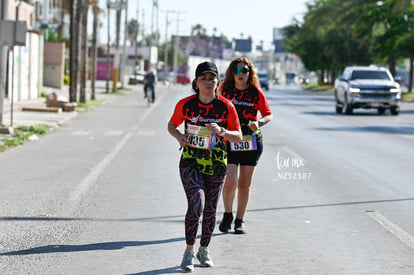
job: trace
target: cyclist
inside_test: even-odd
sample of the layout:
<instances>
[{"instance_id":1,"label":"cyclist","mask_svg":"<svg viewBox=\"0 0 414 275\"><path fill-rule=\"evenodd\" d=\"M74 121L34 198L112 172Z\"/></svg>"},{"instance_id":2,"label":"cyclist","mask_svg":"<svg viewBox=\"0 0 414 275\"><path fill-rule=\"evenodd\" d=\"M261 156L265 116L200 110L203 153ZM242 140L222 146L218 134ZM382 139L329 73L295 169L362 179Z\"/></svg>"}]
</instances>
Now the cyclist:
<instances>
[{"instance_id":1,"label":"cyclist","mask_svg":"<svg viewBox=\"0 0 414 275\"><path fill-rule=\"evenodd\" d=\"M152 102L153 103L155 99L155 89L156 77L153 72L152 70L149 70L144 79L144 93L145 93L144 97L147 98L148 94L147 93L148 87L151 91L151 97L150 99Z\"/></svg>"}]
</instances>

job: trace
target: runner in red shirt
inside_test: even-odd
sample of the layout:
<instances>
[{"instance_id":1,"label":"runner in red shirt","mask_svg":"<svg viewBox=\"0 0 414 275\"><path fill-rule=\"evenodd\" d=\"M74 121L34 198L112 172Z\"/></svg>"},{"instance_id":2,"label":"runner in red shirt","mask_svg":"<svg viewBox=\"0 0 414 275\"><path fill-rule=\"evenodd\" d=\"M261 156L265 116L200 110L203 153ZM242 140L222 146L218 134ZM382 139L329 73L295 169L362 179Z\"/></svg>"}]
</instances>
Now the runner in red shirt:
<instances>
[{"instance_id":1,"label":"runner in red shirt","mask_svg":"<svg viewBox=\"0 0 414 275\"><path fill-rule=\"evenodd\" d=\"M207 247L209 245L216 221L216 209L227 168L227 160L226 141L237 142L241 141L242 136L238 116L234 105L229 101L218 94L218 71L216 65L210 62L203 62L196 68L196 77L191 84L196 93L179 101L168 124L168 131L179 143L183 151L179 165L181 178L188 202L188 207L185 219L186 242L187 246L182 260L181 267L184 271L193 271L194 267L193 260L195 256L194 246L201 214L203 214L202 227L202 234L200 242L200 247L196 255L202 266L214 266ZM179 126L184 122L184 134L180 131Z\"/></svg>"},{"instance_id":2,"label":"runner in red shirt","mask_svg":"<svg viewBox=\"0 0 414 275\"><path fill-rule=\"evenodd\" d=\"M246 232L243 221L250 195L250 188L255 170L263 150L262 134L260 128L271 120L273 115L265 96L261 88L254 66L251 61L244 57L235 59L231 62L226 72L225 80L221 88L221 92L224 97L232 101L237 110L243 134L243 141L238 143L229 143L227 148L228 152L228 172L223 189L223 199L225 211L224 215L219 227L220 231L227 232L231 227L233 216L232 210L236 189L238 189L237 204L237 211L234 229L236 234L245 234ZM258 111L261 115L261 118L258 117ZM237 172L240 166L240 173Z\"/></svg>"}]
</instances>

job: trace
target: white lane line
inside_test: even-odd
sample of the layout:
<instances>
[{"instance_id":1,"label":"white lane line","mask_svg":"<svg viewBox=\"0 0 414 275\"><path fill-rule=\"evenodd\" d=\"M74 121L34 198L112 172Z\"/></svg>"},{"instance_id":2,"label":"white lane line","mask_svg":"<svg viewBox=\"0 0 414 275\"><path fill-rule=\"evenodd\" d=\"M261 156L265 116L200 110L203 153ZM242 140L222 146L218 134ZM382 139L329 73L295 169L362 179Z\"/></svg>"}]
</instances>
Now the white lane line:
<instances>
[{"instance_id":1,"label":"white lane line","mask_svg":"<svg viewBox=\"0 0 414 275\"><path fill-rule=\"evenodd\" d=\"M120 136L125 132L123 131L119 131L113 130L115 131L109 131L105 132L105 134L103 135L108 136Z\"/></svg>"},{"instance_id":2,"label":"white lane line","mask_svg":"<svg viewBox=\"0 0 414 275\"><path fill-rule=\"evenodd\" d=\"M155 131L141 130L143 131L140 131L136 134L139 136L155 136L156 132L155 134Z\"/></svg>"},{"instance_id":3,"label":"white lane line","mask_svg":"<svg viewBox=\"0 0 414 275\"><path fill-rule=\"evenodd\" d=\"M93 132L89 130L81 130L77 131L71 134L74 136L86 136L91 134Z\"/></svg>"},{"instance_id":4,"label":"white lane line","mask_svg":"<svg viewBox=\"0 0 414 275\"><path fill-rule=\"evenodd\" d=\"M375 211L366 211L367 215L368 215L372 218L379 224L396 237L411 248L414 249L414 237L409 234L402 229L380 213Z\"/></svg>"},{"instance_id":5,"label":"white lane line","mask_svg":"<svg viewBox=\"0 0 414 275\"><path fill-rule=\"evenodd\" d=\"M78 201L85 192L87 192L92 185L105 169L125 145L132 136L134 132L140 133L139 126L148 116L151 112L166 95L165 92L156 102L149 107L141 117L137 125L134 125L131 130L131 132L127 133L115 146L111 151L96 167L92 169L92 172L87 175L76 188L71 194L69 198L70 201ZM80 135L83 131L78 131Z\"/></svg>"},{"instance_id":6,"label":"white lane line","mask_svg":"<svg viewBox=\"0 0 414 275\"><path fill-rule=\"evenodd\" d=\"M107 156L94 168L93 168L92 172L87 175L76 188L72 193L69 200L74 201L79 200L84 193L87 192L92 185L110 163L120 151L132 136L134 133L127 133L115 146Z\"/></svg>"}]
</instances>

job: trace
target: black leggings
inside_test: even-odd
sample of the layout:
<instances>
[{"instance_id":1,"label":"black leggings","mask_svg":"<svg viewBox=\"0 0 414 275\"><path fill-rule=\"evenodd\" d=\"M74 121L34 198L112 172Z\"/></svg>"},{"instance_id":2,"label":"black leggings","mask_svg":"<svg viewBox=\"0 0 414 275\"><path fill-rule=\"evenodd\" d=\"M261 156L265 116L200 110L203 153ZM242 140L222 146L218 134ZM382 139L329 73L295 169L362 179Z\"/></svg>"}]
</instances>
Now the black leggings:
<instances>
[{"instance_id":1,"label":"black leggings","mask_svg":"<svg viewBox=\"0 0 414 275\"><path fill-rule=\"evenodd\" d=\"M216 210L221 191L222 186L224 182L224 176L212 176L201 173L196 169L189 167L185 168L180 168L180 174L182 182L186 195L188 203L188 207L185 219L185 225L186 243L189 245L194 245L196 238L200 217L203 213L202 228L202 233L200 243L200 245L206 247L209 245L214 229L216 221Z\"/></svg>"}]
</instances>

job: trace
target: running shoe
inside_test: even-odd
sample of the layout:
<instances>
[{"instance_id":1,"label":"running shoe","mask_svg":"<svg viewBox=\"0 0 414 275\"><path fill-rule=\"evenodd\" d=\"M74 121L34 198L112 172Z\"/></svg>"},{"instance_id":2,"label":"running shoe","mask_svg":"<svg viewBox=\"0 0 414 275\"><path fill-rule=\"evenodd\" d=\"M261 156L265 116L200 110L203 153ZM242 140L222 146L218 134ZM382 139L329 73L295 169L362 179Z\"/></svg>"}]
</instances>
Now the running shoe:
<instances>
[{"instance_id":1,"label":"running shoe","mask_svg":"<svg viewBox=\"0 0 414 275\"><path fill-rule=\"evenodd\" d=\"M235 219L235 224L234 231L235 229L235 234L246 234L246 231L244 225L245 224L243 220L239 219Z\"/></svg>"},{"instance_id":2,"label":"running shoe","mask_svg":"<svg viewBox=\"0 0 414 275\"><path fill-rule=\"evenodd\" d=\"M195 256L195 251L191 248L187 248L184 253L182 262L180 267L182 268L180 269L186 272L192 272L194 269L194 263L193 263Z\"/></svg>"},{"instance_id":3,"label":"running shoe","mask_svg":"<svg viewBox=\"0 0 414 275\"><path fill-rule=\"evenodd\" d=\"M197 256L198 261L199 260L202 267L213 267L214 265L214 264L209 254L208 248L206 247L200 246L199 250L196 256Z\"/></svg>"},{"instance_id":4,"label":"running shoe","mask_svg":"<svg viewBox=\"0 0 414 275\"><path fill-rule=\"evenodd\" d=\"M222 232L227 233L230 228L231 230L231 226L233 219L233 215L230 211L230 213L226 213L226 211L223 215L223 218L219 226L219 230Z\"/></svg>"}]
</instances>

